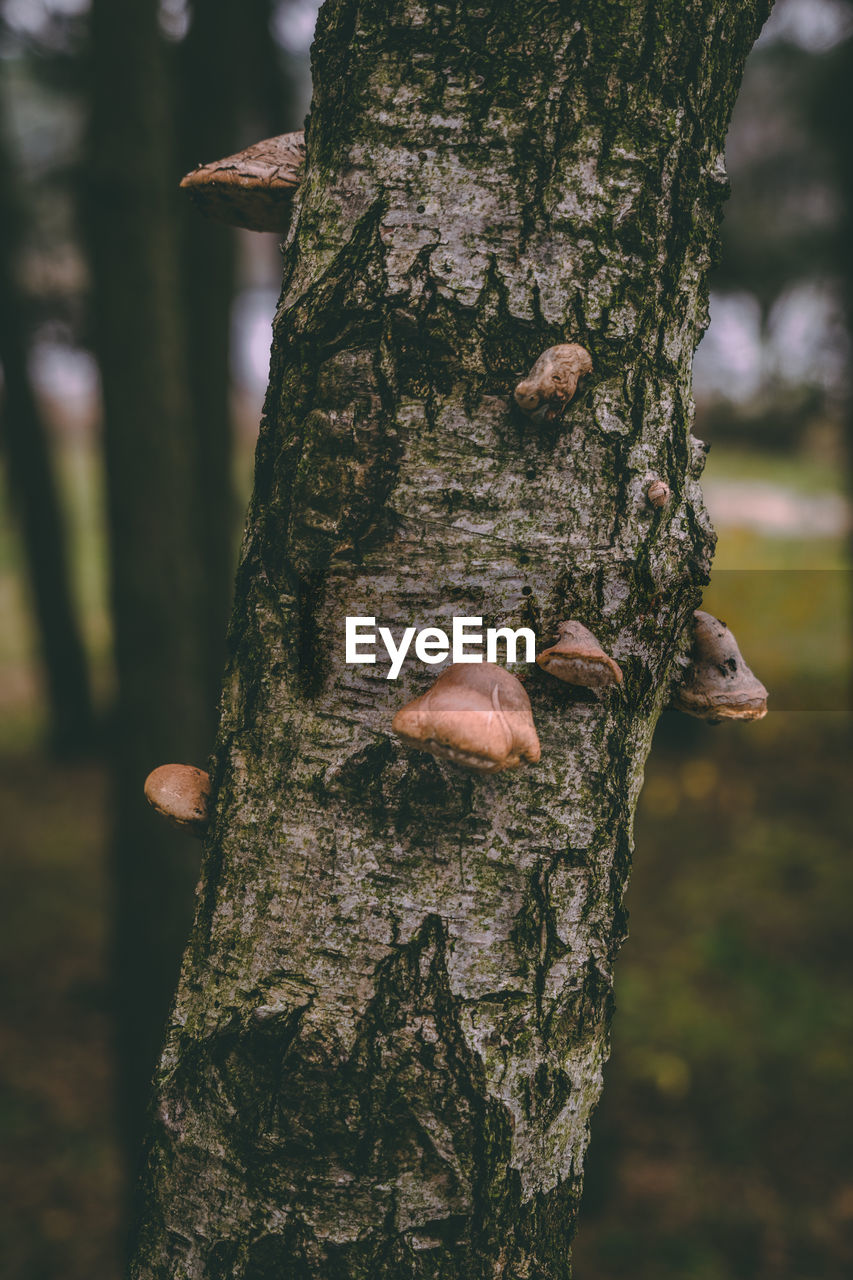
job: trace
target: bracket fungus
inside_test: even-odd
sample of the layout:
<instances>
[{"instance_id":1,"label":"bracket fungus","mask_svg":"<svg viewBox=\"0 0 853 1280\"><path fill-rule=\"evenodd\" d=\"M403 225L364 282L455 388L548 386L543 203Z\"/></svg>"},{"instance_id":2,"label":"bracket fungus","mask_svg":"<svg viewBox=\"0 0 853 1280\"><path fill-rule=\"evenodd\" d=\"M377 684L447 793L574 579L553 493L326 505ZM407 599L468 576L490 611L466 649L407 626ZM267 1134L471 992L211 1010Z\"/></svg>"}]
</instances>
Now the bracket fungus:
<instances>
[{"instance_id":1,"label":"bracket fungus","mask_svg":"<svg viewBox=\"0 0 853 1280\"><path fill-rule=\"evenodd\" d=\"M444 670L428 691L399 710L393 720L392 729L408 747L418 749L480 773L489 774L520 767L524 763L536 763L540 757L540 747L527 694L516 676L494 663L454 663Z\"/></svg>"},{"instance_id":2,"label":"bracket fungus","mask_svg":"<svg viewBox=\"0 0 853 1280\"><path fill-rule=\"evenodd\" d=\"M537 664L550 674L563 681L575 685L596 689L622 684L623 674L617 662L605 652L596 638L583 624L575 620L567 620L558 624L558 642L537 656Z\"/></svg>"},{"instance_id":3,"label":"bracket fungus","mask_svg":"<svg viewBox=\"0 0 853 1280\"><path fill-rule=\"evenodd\" d=\"M235 226L254 231L285 232L289 224L294 196L303 177L305 152L305 134L301 130L261 141L238 153L199 167L184 176L180 184L190 195L199 210L208 217Z\"/></svg>"},{"instance_id":4,"label":"bracket fungus","mask_svg":"<svg viewBox=\"0 0 853 1280\"><path fill-rule=\"evenodd\" d=\"M728 719L755 720L763 718L767 711L767 690L745 663L733 634L723 622L703 611L697 609L694 613L694 639L691 665L683 681L674 691L673 706L686 713L713 723Z\"/></svg>"},{"instance_id":5,"label":"bracket fungus","mask_svg":"<svg viewBox=\"0 0 853 1280\"><path fill-rule=\"evenodd\" d=\"M656 478L647 487L646 494L648 502L655 508L662 508L666 506L669 501L671 493L669 485L663 480Z\"/></svg>"},{"instance_id":6,"label":"bracket fungus","mask_svg":"<svg viewBox=\"0 0 853 1280\"><path fill-rule=\"evenodd\" d=\"M515 388L514 397L521 410L529 416L550 422L558 419L575 394L579 379L592 371L592 361L588 351L582 345L571 343L553 346L540 355L529 374Z\"/></svg>"},{"instance_id":7,"label":"bracket fungus","mask_svg":"<svg viewBox=\"0 0 853 1280\"><path fill-rule=\"evenodd\" d=\"M208 773L194 766L175 764L167 764L154 769L145 780L144 791L147 800L154 810L174 826L200 838L204 836L209 820L210 779Z\"/></svg>"}]
</instances>

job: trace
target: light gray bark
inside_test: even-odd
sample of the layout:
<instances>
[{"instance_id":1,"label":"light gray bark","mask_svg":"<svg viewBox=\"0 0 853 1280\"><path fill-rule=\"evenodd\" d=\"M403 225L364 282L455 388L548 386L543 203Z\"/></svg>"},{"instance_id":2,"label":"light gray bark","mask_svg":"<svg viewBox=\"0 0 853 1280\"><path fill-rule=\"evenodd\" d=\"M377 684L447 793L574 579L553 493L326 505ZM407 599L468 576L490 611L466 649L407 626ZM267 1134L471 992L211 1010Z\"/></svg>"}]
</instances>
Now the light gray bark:
<instances>
[{"instance_id":1,"label":"light gray bark","mask_svg":"<svg viewBox=\"0 0 853 1280\"><path fill-rule=\"evenodd\" d=\"M135 1277L271 1278L566 1277L590 1121L607 1052L613 958L624 935L632 818L653 729L686 642L685 628L709 569L712 540L697 481L704 450L690 437L692 354L706 320L706 279L725 185L721 150L742 64L769 6L761 0L453 5L417 0L385 4L336 0L321 13L303 200L289 239L255 484L238 583L214 783L217 799L194 930L159 1075ZM344 665L344 617L369 614L394 630L480 614L487 625L533 626L544 645L565 616L586 622L624 669L622 690L595 699L531 670L525 678L542 744L542 763L518 773L481 779L401 748L388 736L394 710L436 677L412 662L395 684L382 667ZM537 426L518 416L511 390L545 347L565 339L586 345L595 365L561 423ZM670 506L656 511L644 498L653 474L672 486Z\"/></svg>"}]
</instances>

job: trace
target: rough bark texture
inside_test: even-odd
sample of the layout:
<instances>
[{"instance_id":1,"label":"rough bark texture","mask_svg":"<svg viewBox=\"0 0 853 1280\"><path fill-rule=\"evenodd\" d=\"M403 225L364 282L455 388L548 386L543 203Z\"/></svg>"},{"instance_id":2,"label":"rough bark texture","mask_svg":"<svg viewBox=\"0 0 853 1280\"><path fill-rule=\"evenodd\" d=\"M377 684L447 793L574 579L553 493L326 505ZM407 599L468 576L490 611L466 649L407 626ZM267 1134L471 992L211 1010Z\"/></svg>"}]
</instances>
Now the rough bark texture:
<instances>
[{"instance_id":1,"label":"rough bark texture","mask_svg":"<svg viewBox=\"0 0 853 1280\"><path fill-rule=\"evenodd\" d=\"M333 1280L567 1276L589 1124L607 1051L613 957L623 937L633 812L652 735L709 568L712 539L697 482L704 451L691 437L691 356L706 319L705 282L725 187L721 149L743 62L768 7L762 0L461 5L335 1L321 13L303 200L288 246L266 408L231 632L231 657L214 772L216 811L191 943L158 1081L135 1277ZM480 614L487 625L531 625L549 643L560 618L580 617L622 666L625 685L600 699L568 689L533 667L525 677L543 749L540 765L484 779L403 749L388 737L393 712L437 674L411 661L395 684L384 667L344 665L344 616L371 615L394 630ZM561 423L532 425L512 406L512 388L546 346L568 339L587 346L595 364ZM651 474L667 479L674 497L661 511L644 500Z\"/></svg>"}]
</instances>

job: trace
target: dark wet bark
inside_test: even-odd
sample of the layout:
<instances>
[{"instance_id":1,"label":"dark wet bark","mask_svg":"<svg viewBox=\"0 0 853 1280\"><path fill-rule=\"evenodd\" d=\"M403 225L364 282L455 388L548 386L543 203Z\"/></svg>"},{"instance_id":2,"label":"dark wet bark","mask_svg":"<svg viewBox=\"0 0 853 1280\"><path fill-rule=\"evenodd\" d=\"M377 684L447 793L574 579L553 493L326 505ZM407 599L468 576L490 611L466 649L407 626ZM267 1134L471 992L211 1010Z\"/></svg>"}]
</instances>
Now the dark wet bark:
<instances>
[{"instance_id":1,"label":"dark wet bark","mask_svg":"<svg viewBox=\"0 0 853 1280\"><path fill-rule=\"evenodd\" d=\"M634 808L655 723L689 639L688 623L708 572L713 541L697 481L704 452L692 436L691 356L706 321L706 283L725 186L721 150L744 59L769 6L755 1L468 6L335 0L321 14L303 201L288 246L255 483L238 579L215 773L216 809L194 929L158 1079L134 1278L369 1280L567 1277L588 1129L608 1048L613 959L623 938ZM401 748L388 734L394 710L436 677L412 661L395 684L383 667L344 665L344 617L369 614L393 630L480 614L486 625L534 626L544 648L560 618L577 617L591 628L625 671L620 692L589 698L532 669L525 678L542 744L542 762L519 773L481 779ZM585 344L595 365L561 423L537 425L518 416L511 390L545 347L564 339ZM657 511L644 498L653 475L671 485L671 504Z\"/></svg>"}]
</instances>

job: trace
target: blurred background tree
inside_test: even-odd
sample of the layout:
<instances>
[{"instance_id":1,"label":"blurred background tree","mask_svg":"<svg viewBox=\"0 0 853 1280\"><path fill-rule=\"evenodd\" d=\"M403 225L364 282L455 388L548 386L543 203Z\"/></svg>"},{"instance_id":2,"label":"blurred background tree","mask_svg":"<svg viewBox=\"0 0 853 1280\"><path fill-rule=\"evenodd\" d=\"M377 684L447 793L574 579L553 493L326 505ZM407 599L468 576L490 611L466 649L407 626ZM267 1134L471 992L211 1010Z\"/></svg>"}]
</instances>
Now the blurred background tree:
<instances>
[{"instance_id":1,"label":"blurred background tree","mask_svg":"<svg viewBox=\"0 0 853 1280\"><path fill-rule=\"evenodd\" d=\"M273 132L289 110L285 79L278 74L267 0L257 0L243 12L227 0L204 0L191 10L162 10L157 0L92 0L85 99L89 115L79 218L92 276L88 315L101 378L112 627L116 690L110 757L112 778L112 963L120 1130L129 1163L139 1150L146 1096L189 922L199 861L180 834L160 831L152 813L140 811L139 780L164 760L204 760L214 735L238 531L234 476L230 360L232 300L237 286L237 248L232 231L194 217L178 193L177 178L202 157L239 146L244 128Z\"/></svg>"},{"instance_id":2,"label":"blurred background tree","mask_svg":"<svg viewBox=\"0 0 853 1280\"><path fill-rule=\"evenodd\" d=\"M92 745L93 713L88 669L77 611L72 597L64 526L46 426L35 391L28 363L31 341L30 299L18 273L27 216L18 188L16 168L7 143L4 104L0 101L0 362L3 372L2 435L10 508L17 519L42 660L51 747L61 756L85 750Z\"/></svg>"},{"instance_id":3,"label":"blurred background tree","mask_svg":"<svg viewBox=\"0 0 853 1280\"><path fill-rule=\"evenodd\" d=\"M175 186L183 170L303 122L309 91L307 53L316 14L315 0L125 0L4 0L0 5L0 91L2 459L7 481L0 498L0 783L3 825L0 1027L0 1253L13 1280L111 1280L118 1272L123 1167L135 1146L144 1094L188 918L197 865L194 847L150 825L140 790L146 770L172 756L203 765L212 736L240 517L248 490L279 272L277 238L217 228L181 205ZM771 715L757 727L716 729L668 716L661 722L638 817L631 937L617 967L614 1053L594 1137L575 1266L579 1280L609 1280L630 1270L640 1280L848 1277L853 1266L853 1188L848 1131L853 1025L849 944L850 754L850 321L853 273L853 9L843 0L779 0L749 65L726 149L732 186L707 335L696 358L697 435L714 443L703 486L721 540L705 605L731 622L749 662L771 689ZM44 748L91 746L94 719L108 726L104 756L56 762Z\"/></svg>"},{"instance_id":4,"label":"blurred background tree","mask_svg":"<svg viewBox=\"0 0 853 1280\"><path fill-rule=\"evenodd\" d=\"M85 576L84 614L106 730L108 877L103 921L108 967L105 1003L113 1029L116 1133L131 1187L149 1082L190 918L198 861L196 848L176 833L163 832L140 798L140 780L163 759L205 760L214 732L239 525L234 454L235 424L231 352L233 300L254 276L272 282L278 265L275 241L251 250L243 268L235 233L197 218L178 196L177 179L195 163L294 124L293 58L275 42L271 24L283 16L266 0L239 7L222 0L201 0L192 8L149 0L52 5L9 3L3 6L4 107L14 123L12 148L3 169L2 325L7 473L41 637L51 739L64 748L91 741L87 664L75 617L51 453L65 472L63 494L88 540L73 558ZM31 731L32 706L12 695L10 730ZM17 181L26 190L26 216L18 216L14 197Z\"/></svg>"}]
</instances>

